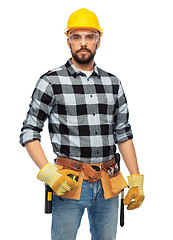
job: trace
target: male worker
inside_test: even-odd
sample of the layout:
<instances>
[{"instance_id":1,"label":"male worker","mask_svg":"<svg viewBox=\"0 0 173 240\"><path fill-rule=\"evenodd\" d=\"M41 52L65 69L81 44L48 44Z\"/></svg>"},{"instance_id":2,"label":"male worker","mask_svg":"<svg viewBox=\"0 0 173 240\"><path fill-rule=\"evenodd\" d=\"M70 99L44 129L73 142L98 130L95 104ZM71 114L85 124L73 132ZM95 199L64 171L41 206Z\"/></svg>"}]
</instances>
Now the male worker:
<instances>
[{"instance_id":1,"label":"male worker","mask_svg":"<svg viewBox=\"0 0 173 240\"><path fill-rule=\"evenodd\" d=\"M115 144L117 144L120 152L131 175L128 177L129 185L129 190L124 202L128 207L128 209L134 209L140 206L144 200L143 187L143 175L140 176L135 152L132 140L132 134L131 127L128 122L128 110L126 98L120 81L117 77L98 68L94 62L94 58L96 51L100 46L100 39L103 33L95 14L87 9L80 9L70 15L65 33L67 36L67 43L73 57L64 65L43 75L39 80L32 95L32 99L28 113L23 125L22 132L20 136L20 143L25 146L30 156L40 169L37 178L46 183L53 189L54 193L53 198L52 221L52 240L74 240L76 236L81 220L85 208L87 207L92 239L99 240L112 240L116 238L117 221L118 211L118 195L127 185L116 164L115 155L116 149ZM40 134L47 118L48 120L50 137L54 153L57 155L55 166L48 161L40 144ZM71 176L79 176L78 181L73 181Z\"/></svg>"}]
</instances>

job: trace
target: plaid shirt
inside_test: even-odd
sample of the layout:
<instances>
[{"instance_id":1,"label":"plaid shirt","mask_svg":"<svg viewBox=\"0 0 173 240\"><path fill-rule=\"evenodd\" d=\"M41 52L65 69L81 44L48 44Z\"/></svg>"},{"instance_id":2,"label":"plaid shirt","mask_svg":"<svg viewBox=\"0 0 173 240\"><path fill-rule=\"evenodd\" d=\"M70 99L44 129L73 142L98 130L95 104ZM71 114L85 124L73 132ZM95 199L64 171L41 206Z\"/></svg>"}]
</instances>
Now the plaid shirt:
<instances>
[{"instance_id":1,"label":"plaid shirt","mask_svg":"<svg viewBox=\"0 0 173 240\"><path fill-rule=\"evenodd\" d=\"M22 131L20 137L20 142L23 146L27 143L32 141L41 139L40 133L44 127L44 123L48 118L49 132L53 150L56 155L70 158L88 163L98 163L107 161L113 158L116 150L115 143L119 143L133 138L131 128L128 122L129 115L126 98L120 81L117 77L100 69L95 64L93 73L89 78L83 73L69 60L66 64L43 75L38 81L32 96L32 100L30 106L26 119L23 124Z\"/></svg>"}]
</instances>

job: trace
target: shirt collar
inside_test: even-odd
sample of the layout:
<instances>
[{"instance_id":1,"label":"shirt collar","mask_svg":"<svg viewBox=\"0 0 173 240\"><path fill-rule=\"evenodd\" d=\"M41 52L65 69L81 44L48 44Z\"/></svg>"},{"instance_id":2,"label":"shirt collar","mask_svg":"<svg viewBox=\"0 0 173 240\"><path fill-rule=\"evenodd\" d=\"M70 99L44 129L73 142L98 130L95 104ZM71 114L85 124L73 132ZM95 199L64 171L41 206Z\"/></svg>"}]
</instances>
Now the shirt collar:
<instances>
[{"instance_id":1,"label":"shirt collar","mask_svg":"<svg viewBox=\"0 0 173 240\"><path fill-rule=\"evenodd\" d=\"M70 75L76 78L78 74L79 75L84 74L79 70L81 69L78 69L72 62L70 58L65 65L65 67L66 67L69 74ZM92 75L92 76L97 75L100 79L100 76L99 69L95 63L94 64L94 69Z\"/></svg>"}]
</instances>

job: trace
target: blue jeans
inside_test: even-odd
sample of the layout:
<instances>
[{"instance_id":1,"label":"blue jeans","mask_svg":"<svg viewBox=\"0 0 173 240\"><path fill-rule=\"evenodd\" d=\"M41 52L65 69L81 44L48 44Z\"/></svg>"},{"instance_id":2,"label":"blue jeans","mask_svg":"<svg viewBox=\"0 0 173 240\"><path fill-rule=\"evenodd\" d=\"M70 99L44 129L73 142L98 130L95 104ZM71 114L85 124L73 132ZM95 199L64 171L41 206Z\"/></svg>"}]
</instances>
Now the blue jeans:
<instances>
[{"instance_id":1,"label":"blue jeans","mask_svg":"<svg viewBox=\"0 0 173 240\"><path fill-rule=\"evenodd\" d=\"M101 182L100 180L95 183L89 183L84 179L81 193L81 197L79 201L77 200L63 198L63 202L57 196L53 195L52 212L52 228L51 230L52 240L75 240L77 233L85 208L87 208L89 221L90 225L90 229L92 240L115 240L116 236L118 217L118 208L119 204L118 195L117 197L105 200Z\"/></svg>"}]
</instances>

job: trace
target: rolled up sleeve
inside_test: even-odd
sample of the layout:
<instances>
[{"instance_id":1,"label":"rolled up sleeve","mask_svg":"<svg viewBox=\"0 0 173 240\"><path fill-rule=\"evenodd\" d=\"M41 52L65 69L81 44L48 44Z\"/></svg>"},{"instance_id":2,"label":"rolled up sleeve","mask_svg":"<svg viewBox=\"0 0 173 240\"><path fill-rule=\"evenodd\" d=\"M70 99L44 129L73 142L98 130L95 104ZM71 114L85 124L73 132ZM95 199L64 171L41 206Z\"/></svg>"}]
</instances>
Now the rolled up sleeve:
<instances>
[{"instance_id":1,"label":"rolled up sleeve","mask_svg":"<svg viewBox=\"0 0 173 240\"><path fill-rule=\"evenodd\" d=\"M133 138L132 130L130 125L129 122L129 112L126 97L122 86L120 81L120 83L117 97L115 109L114 126L114 137L115 143L120 143L128 140Z\"/></svg>"},{"instance_id":2,"label":"rolled up sleeve","mask_svg":"<svg viewBox=\"0 0 173 240\"><path fill-rule=\"evenodd\" d=\"M21 130L20 138L20 142L22 146L25 146L25 144L32 141L37 140L41 141L41 137L40 132L43 130L44 124L50 113L52 108L53 96L53 92L52 87L47 77L43 77L39 79L32 95L32 98L26 118L23 123L23 127Z\"/></svg>"}]
</instances>

